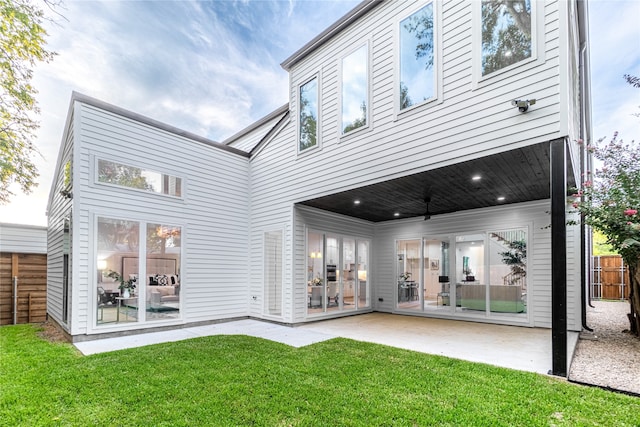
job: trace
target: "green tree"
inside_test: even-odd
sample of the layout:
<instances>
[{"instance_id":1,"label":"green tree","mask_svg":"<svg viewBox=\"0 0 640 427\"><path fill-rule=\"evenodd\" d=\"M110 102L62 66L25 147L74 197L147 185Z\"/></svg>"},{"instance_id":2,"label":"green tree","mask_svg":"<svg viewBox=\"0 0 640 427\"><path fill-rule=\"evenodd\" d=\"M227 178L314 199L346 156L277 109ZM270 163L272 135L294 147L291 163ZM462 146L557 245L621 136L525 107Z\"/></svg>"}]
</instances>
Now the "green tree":
<instances>
[{"instance_id":1,"label":"green tree","mask_svg":"<svg viewBox=\"0 0 640 427\"><path fill-rule=\"evenodd\" d=\"M102 160L100 160L98 170L98 181L101 182L113 184L150 191L155 191L153 185L148 182L146 177L142 173L142 169L113 162Z\"/></svg>"},{"instance_id":2,"label":"green tree","mask_svg":"<svg viewBox=\"0 0 640 427\"><path fill-rule=\"evenodd\" d=\"M400 82L400 108L403 109L407 108L413 105L414 103L408 93L408 88L404 82Z\"/></svg>"},{"instance_id":3,"label":"green tree","mask_svg":"<svg viewBox=\"0 0 640 427\"><path fill-rule=\"evenodd\" d=\"M585 181L582 188L575 194L576 200L573 205L584 217L587 224L603 233L614 250L621 255L630 272L630 308L629 319L631 332L638 336L640 332L640 167L640 143L624 144L615 133L612 139L604 145L602 139L595 145L588 145L587 148L603 165L593 173L589 172L589 179Z\"/></svg>"},{"instance_id":4,"label":"green tree","mask_svg":"<svg viewBox=\"0 0 640 427\"><path fill-rule=\"evenodd\" d=\"M40 112L35 96L37 92L31 83L34 65L38 62L49 62L55 54L44 48L47 34L43 26L45 18L43 10L27 0L0 0L0 84L2 92L0 94L0 203L7 203L13 194L10 188L15 182L27 195L37 184L38 171L31 157L39 152L32 141L39 124L32 117Z\"/></svg>"},{"instance_id":5,"label":"green tree","mask_svg":"<svg viewBox=\"0 0 640 427\"><path fill-rule=\"evenodd\" d=\"M367 109L365 101L362 101L360 108L361 112L361 116L345 126L343 132L345 134L352 130L359 128L366 125L366 121Z\"/></svg>"},{"instance_id":6,"label":"green tree","mask_svg":"<svg viewBox=\"0 0 640 427\"><path fill-rule=\"evenodd\" d=\"M532 44L531 39L531 0L482 0L482 51L483 57L482 62L483 76L530 57Z\"/></svg>"}]
</instances>

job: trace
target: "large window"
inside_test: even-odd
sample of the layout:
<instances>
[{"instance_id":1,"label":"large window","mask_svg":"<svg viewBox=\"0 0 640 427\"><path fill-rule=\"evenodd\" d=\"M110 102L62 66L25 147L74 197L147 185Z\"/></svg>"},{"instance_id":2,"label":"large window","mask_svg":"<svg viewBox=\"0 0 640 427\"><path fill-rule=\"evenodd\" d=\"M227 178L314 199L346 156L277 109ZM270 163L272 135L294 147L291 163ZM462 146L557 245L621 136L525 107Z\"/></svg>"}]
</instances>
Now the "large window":
<instances>
[{"instance_id":1,"label":"large window","mask_svg":"<svg viewBox=\"0 0 640 427\"><path fill-rule=\"evenodd\" d=\"M157 172L110 161L98 159L98 182L116 185L150 192L182 197L182 179L177 177Z\"/></svg>"},{"instance_id":2,"label":"large window","mask_svg":"<svg viewBox=\"0 0 640 427\"><path fill-rule=\"evenodd\" d=\"M181 276L182 227L158 223L148 223L109 218L99 217L97 221L97 254L96 258L97 278L96 307L97 311L96 324L144 322L178 318L180 314ZM141 246L141 238L145 244Z\"/></svg>"},{"instance_id":3,"label":"large window","mask_svg":"<svg viewBox=\"0 0 640 427\"><path fill-rule=\"evenodd\" d=\"M307 149L317 146L318 142L318 79L315 77L299 87L299 151L301 152Z\"/></svg>"},{"instance_id":4,"label":"large window","mask_svg":"<svg viewBox=\"0 0 640 427\"><path fill-rule=\"evenodd\" d=\"M482 28L482 76L486 75L502 69L532 56L532 13L530 0L482 0L481 12Z\"/></svg>"},{"instance_id":5,"label":"large window","mask_svg":"<svg viewBox=\"0 0 640 427\"><path fill-rule=\"evenodd\" d=\"M353 130L366 126L368 122L368 50L366 44L342 59L342 133L345 134Z\"/></svg>"},{"instance_id":6,"label":"large window","mask_svg":"<svg viewBox=\"0 0 640 427\"><path fill-rule=\"evenodd\" d=\"M435 97L435 90L434 85L435 81L434 28L434 8L432 2L400 22L400 66L399 99L400 111Z\"/></svg>"}]
</instances>

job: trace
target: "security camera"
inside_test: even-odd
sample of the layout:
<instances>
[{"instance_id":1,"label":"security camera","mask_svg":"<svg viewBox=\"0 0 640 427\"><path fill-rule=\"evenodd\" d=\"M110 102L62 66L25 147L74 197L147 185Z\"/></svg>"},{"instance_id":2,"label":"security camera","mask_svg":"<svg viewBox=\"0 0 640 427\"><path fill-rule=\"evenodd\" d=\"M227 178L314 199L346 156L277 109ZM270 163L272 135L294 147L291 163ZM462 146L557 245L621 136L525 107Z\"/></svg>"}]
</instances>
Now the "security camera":
<instances>
[{"instance_id":1,"label":"security camera","mask_svg":"<svg viewBox=\"0 0 640 427\"><path fill-rule=\"evenodd\" d=\"M530 100L515 100L511 101L512 105L517 107L520 112L523 113L527 111L530 105L534 105L536 102L535 98Z\"/></svg>"}]
</instances>

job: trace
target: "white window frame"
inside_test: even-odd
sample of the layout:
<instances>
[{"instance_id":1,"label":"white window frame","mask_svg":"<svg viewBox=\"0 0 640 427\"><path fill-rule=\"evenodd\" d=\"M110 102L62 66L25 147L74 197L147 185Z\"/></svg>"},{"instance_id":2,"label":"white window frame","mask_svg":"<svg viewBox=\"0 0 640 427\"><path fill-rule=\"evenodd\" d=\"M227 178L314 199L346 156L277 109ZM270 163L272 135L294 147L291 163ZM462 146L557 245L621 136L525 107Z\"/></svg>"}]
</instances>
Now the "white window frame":
<instances>
[{"instance_id":1,"label":"white window frame","mask_svg":"<svg viewBox=\"0 0 640 427\"><path fill-rule=\"evenodd\" d=\"M393 92L394 100L393 99L395 121L404 116L409 116L418 111L432 107L443 102L443 98L442 51L442 9L439 1L431 0L427 1L419 1L402 15L397 18L394 23L395 27L394 50L397 54L395 56L394 88ZM434 90L433 97L417 103L405 109L400 108L401 54L400 47L400 42L401 32L400 28L401 22L429 4L432 4L434 20L434 67L433 65Z\"/></svg>"},{"instance_id":2,"label":"white window frame","mask_svg":"<svg viewBox=\"0 0 640 427\"><path fill-rule=\"evenodd\" d=\"M495 82L495 78L507 78L521 73L529 69L544 63L544 40L540 40L544 35L544 2L536 0L531 0L531 56L528 58L495 71L486 75L482 76L482 7L481 0L472 2L473 41L472 46L473 51L472 55L473 75L473 90L478 89Z\"/></svg>"},{"instance_id":3,"label":"white window frame","mask_svg":"<svg viewBox=\"0 0 640 427\"><path fill-rule=\"evenodd\" d=\"M360 44L343 55L339 58L338 67L338 74L340 78L339 93L338 112L339 116L338 120L339 124L338 129L338 142L339 142L349 139L355 135L372 130L373 129L371 109L372 110L372 73L372 44L370 39L367 39L364 44ZM346 133L343 132L344 124L342 119L343 99L343 60L363 47L365 47L367 54L367 62L366 66L367 74L367 101L366 124L356 129L354 129Z\"/></svg>"},{"instance_id":4,"label":"white window frame","mask_svg":"<svg viewBox=\"0 0 640 427\"><path fill-rule=\"evenodd\" d=\"M156 197L168 198L176 200L184 200L186 191L186 181L184 177L167 172L160 171L156 169L140 165L139 163L123 161L114 157L95 154L91 163L94 171L90 171L93 178L93 185L98 186L102 186L114 189L119 189L125 191L131 191ZM99 161L104 161L116 163L125 166L135 168L176 178L181 179L181 195L179 196L152 191L145 190L126 186L99 181Z\"/></svg>"},{"instance_id":5,"label":"white window frame","mask_svg":"<svg viewBox=\"0 0 640 427\"><path fill-rule=\"evenodd\" d=\"M322 115L322 101L321 94L322 82L320 72L317 72L301 80L301 81L296 87L295 99L296 111L296 151L299 156L305 155L321 149L322 145L321 119ZM301 110L300 101L301 87L307 84L314 80L315 78L317 82L317 103L318 103L316 135L317 139L315 146L307 148L303 150L300 149L300 135L301 129L300 116Z\"/></svg>"},{"instance_id":6,"label":"white window frame","mask_svg":"<svg viewBox=\"0 0 640 427\"><path fill-rule=\"evenodd\" d=\"M176 267L180 273L181 286L180 293L184 292L183 286L184 274L184 250L188 240L185 224L168 219L159 219L137 214L133 212L128 212L124 215L116 209L105 209L91 212L91 228L89 232L93 237L92 252L88 260L88 265L90 269L89 277L95 276L94 272L98 271L97 261L98 249L98 223L100 218L137 222L139 226L139 239L138 258L142 254L145 260L147 255L146 240L146 233L147 225L151 223L169 223L181 228L181 247L180 262ZM173 319L151 320L146 320L146 286L138 284L138 305L142 300L145 305L145 310L138 309L138 322L108 323L98 324L97 303L97 287L91 279L88 283L88 295L87 308L91 313L86 318L86 327L89 334L116 331L136 330L159 326L180 324L184 323L186 306L182 297L180 299L179 316ZM146 263L139 262L138 278L146 278Z\"/></svg>"}]
</instances>

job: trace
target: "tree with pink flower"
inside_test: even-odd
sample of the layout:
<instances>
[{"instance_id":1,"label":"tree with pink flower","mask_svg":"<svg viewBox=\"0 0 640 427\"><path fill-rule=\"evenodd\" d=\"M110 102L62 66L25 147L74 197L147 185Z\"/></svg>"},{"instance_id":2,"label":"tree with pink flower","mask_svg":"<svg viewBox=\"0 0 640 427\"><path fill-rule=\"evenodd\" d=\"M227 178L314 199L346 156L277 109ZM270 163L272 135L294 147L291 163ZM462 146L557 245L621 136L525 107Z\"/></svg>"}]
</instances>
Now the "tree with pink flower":
<instances>
[{"instance_id":1,"label":"tree with pink flower","mask_svg":"<svg viewBox=\"0 0 640 427\"><path fill-rule=\"evenodd\" d=\"M630 331L636 335L640 335L640 216L637 211L640 207L640 145L633 141L626 145L618 136L617 131L607 144L602 139L596 144L585 147L603 164L593 173L589 172L581 188L574 196L573 206L582 214L586 223L604 234L612 246L622 257L630 272L630 314L629 312Z\"/></svg>"}]
</instances>

